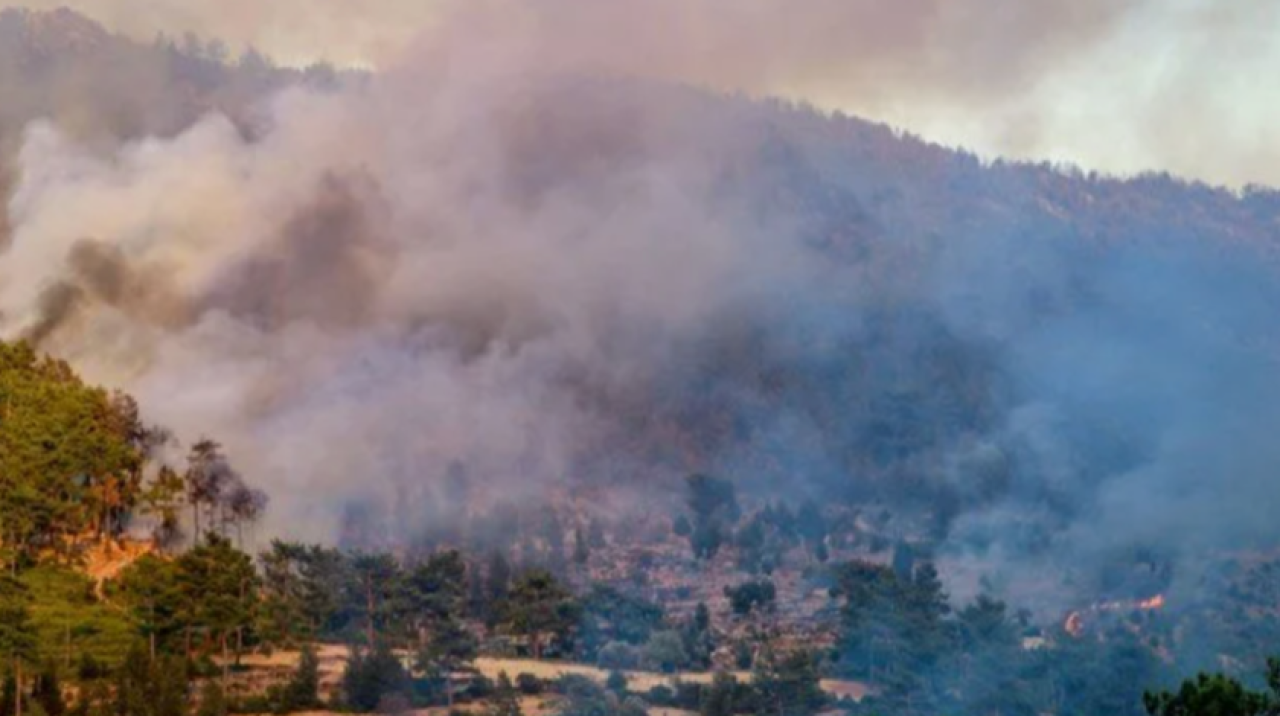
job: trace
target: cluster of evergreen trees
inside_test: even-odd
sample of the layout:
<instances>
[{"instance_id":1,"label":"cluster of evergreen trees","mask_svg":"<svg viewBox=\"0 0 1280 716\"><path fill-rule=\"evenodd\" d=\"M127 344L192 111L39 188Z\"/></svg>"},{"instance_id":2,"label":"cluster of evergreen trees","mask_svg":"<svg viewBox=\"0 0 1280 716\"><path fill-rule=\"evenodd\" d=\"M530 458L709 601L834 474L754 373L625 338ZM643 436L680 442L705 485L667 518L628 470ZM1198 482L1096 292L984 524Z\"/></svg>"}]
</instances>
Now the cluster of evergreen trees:
<instances>
[{"instance_id":1,"label":"cluster of evergreen trees","mask_svg":"<svg viewBox=\"0 0 1280 716\"><path fill-rule=\"evenodd\" d=\"M353 646L342 688L343 705L360 711L403 704L449 704L456 698L453 675L466 670L480 651L475 624L509 636L532 658L558 655L617 669L641 668L667 672L710 668L716 641L705 604L686 620L672 620L658 604L601 584L576 596L551 570L531 569L516 573L496 546L484 564L449 549L402 559L383 553L354 553L313 545L276 542L256 560L243 551L242 527L258 518L267 500L235 471L217 443L205 439L192 446L181 470L154 463L157 449L173 440L164 430L145 425L132 398L86 385L62 362L40 357L26 344L0 344L0 648L4 713L34 710L57 716L67 710L59 684L68 667L52 665L60 649L37 637L28 573L43 562L66 562L87 542L120 536L138 513L151 516L158 542L173 549L190 536L190 548L145 556L93 598L126 615L139 645L122 662L103 666L82 659L74 709L83 713L177 715L193 701L213 716L232 707L222 689L246 649L302 648L302 663L293 680L272 690L263 703L278 711L311 708L320 702L314 642L342 642ZM1139 630L1122 625L1099 639L1055 638L1052 649L1024 649L1028 618L985 596L959 610L952 609L933 565L902 543L890 565L854 562L830 566L833 596L841 606L841 642L834 654L759 652L741 664L756 669L749 686L722 674L712 685L629 695L621 674L604 686L571 679L556 685L568 713L625 714L650 705L676 705L709 714L756 713L806 714L830 704L817 684L823 673L851 677L875 685L874 695L853 709L864 713L1135 714L1227 714L1272 714L1276 699L1223 676L1201 676L1175 692L1140 695L1141 686L1162 683L1168 674ZM699 559L713 559L726 542L735 546L740 570L769 575L789 549L803 543L817 566L827 561L828 528L817 506L770 506L744 519L732 482L696 475L686 482L689 516L675 522ZM738 615L768 614L777 596L773 583L762 576L725 591ZM568 558L564 524L550 511L538 525L554 565L564 569ZM604 534L596 523L573 531L572 560L583 566ZM500 712L518 713L514 685L501 682L483 692ZM191 686L197 677L206 683L200 695Z\"/></svg>"},{"instance_id":2,"label":"cluster of evergreen trees","mask_svg":"<svg viewBox=\"0 0 1280 716\"><path fill-rule=\"evenodd\" d=\"M119 533L131 512L154 495L143 485L143 469L150 451L162 434L143 425L133 399L84 384L65 362L39 357L28 345L0 343L0 550L0 555L12 571L44 551L62 552L70 548L78 537L87 533L101 536Z\"/></svg>"},{"instance_id":3,"label":"cluster of evergreen trees","mask_svg":"<svg viewBox=\"0 0 1280 716\"><path fill-rule=\"evenodd\" d=\"M1266 681L1267 691L1255 691L1235 679L1222 674L1199 674L1196 678L1187 680L1177 690L1148 692L1144 696L1144 704L1150 716L1271 716L1280 713L1280 659L1272 658L1267 660Z\"/></svg>"},{"instance_id":4,"label":"cluster of evergreen trees","mask_svg":"<svg viewBox=\"0 0 1280 716\"><path fill-rule=\"evenodd\" d=\"M182 515L190 510L196 546L173 559L153 555L136 562L108 591L86 600L126 611L148 648L144 652L153 664L166 653L190 656L215 651L226 655L242 646L256 613L258 577L251 558L231 545L229 535L240 536L244 525L257 519L266 505L265 495L249 486L232 467L217 444L205 439L195 445L182 472L155 461L160 447L173 444L168 431L145 424L132 397L85 384L64 361L39 356L28 344L0 342L0 565L0 654L13 688L6 702L19 711L26 695L36 698L56 676L46 667L55 655L70 654L72 623L66 625L66 645L42 643L33 617L34 599L28 577L44 564L76 564L89 547L123 536L138 515L149 517L160 545L175 546L184 539ZM126 698L118 684L111 691ZM168 649L172 642L181 643L182 649Z\"/></svg>"},{"instance_id":5,"label":"cluster of evergreen trees","mask_svg":"<svg viewBox=\"0 0 1280 716\"><path fill-rule=\"evenodd\" d=\"M154 461L158 449L174 441L165 429L144 424L134 398L85 384L65 362L38 355L28 344L0 342L0 557L12 573L35 562L42 553L71 559L88 543L121 536L140 513L151 518L159 541L171 545L183 538L181 513L189 507L196 543L204 532L239 535L244 525L258 520L266 506L266 495L250 486L233 468L217 443L206 438L192 446L183 472Z\"/></svg>"},{"instance_id":6,"label":"cluster of evergreen trees","mask_svg":"<svg viewBox=\"0 0 1280 716\"><path fill-rule=\"evenodd\" d=\"M827 522L817 504L807 500L795 514L785 503L770 504L744 520L734 483L725 479L696 473L685 480L686 498L689 515L678 515L672 525L676 535L689 541L694 557L704 560L714 559L724 545L729 544L736 548L739 568L751 574L770 573L781 564L787 552L798 545L803 545L816 562L825 562L829 559Z\"/></svg>"},{"instance_id":7,"label":"cluster of evergreen trees","mask_svg":"<svg viewBox=\"0 0 1280 716\"><path fill-rule=\"evenodd\" d=\"M832 595L841 602L841 639L836 654L834 673L875 685L875 693L859 705L858 714L914 714L955 713L1093 715L1141 716L1143 687L1165 682L1171 674L1141 627L1142 615L1126 617L1102 634L1077 639L1059 628L1045 635L1030 623L1027 612L1012 613L1005 603L984 594L958 610L952 607L931 561L901 558L892 566L857 561L836 566ZM1043 648L1023 642L1029 634L1049 637Z\"/></svg>"}]
</instances>

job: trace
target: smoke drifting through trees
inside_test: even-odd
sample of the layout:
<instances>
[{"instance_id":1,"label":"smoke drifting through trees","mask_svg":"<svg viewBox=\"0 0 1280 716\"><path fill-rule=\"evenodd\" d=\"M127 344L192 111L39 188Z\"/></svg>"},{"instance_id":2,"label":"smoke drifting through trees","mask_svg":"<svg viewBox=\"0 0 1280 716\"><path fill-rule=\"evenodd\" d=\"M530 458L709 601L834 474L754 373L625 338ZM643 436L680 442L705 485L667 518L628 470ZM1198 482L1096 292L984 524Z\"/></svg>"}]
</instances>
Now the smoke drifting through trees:
<instances>
[{"instance_id":1,"label":"smoke drifting through trees","mask_svg":"<svg viewBox=\"0 0 1280 716\"><path fill-rule=\"evenodd\" d=\"M824 497L873 498L915 507L933 520L946 548L992 565L1075 564L1087 573L1118 548L1155 544L1166 560L1277 536L1267 513L1276 447L1263 432L1276 416L1276 278L1251 247L1218 242L1223 234L1272 237L1252 216L1274 214L1275 197L1255 196L1247 203L1197 187L1103 184L943 155L869 127L643 81L596 78L594 67L626 74L645 46L581 44L551 11L492 38L486 14L463 13L406 61L363 86L326 93L287 88L265 101L253 130L213 113L172 137L87 146L51 124L32 124L23 139L11 209L12 239L0 265L0 334L30 336L100 380L128 388L153 418L184 436L218 435L243 471L273 494L272 528L289 536L331 538L346 505L411 508L436 496L450 464L465 464L477 500L542 493L564 483L621 482L647 496L678 494L677 479L697 469L731 477L750 488ZM1065 205L1094 191L1135 199L1135 207Z\"/></svg>"}]
</instances>

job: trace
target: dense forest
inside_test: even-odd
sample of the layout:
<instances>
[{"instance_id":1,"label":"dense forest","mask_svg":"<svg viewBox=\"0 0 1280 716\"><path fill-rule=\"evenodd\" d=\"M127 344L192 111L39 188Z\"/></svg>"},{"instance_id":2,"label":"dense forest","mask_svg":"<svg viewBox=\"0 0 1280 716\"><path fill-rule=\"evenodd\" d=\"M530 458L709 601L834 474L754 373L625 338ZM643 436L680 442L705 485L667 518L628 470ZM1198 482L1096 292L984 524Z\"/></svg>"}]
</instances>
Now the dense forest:
<instances>
[{"instance_id":1,"label":"dense forest","mask_svg":"<svg viewBox=\"0 0 1280 716\"><path fill-rule=\"evenodd\" d=\"M815 504L791 514L783 504L744 510L732 482L702 475L690 477L671 529L703 563L728 550L748 578L729 592L730 620L766 627L740 642L702 603L691 615L676 615L634 591L584 580L587 565L609 538L600 527L573 531L571 554L523 552L513 546L478 554L446 549L392 555L276 541L255 557L241 550L240 528L266 506L208 439L194 444L180 469L167 468L154 454L173 438L144 425L131 399L83 384L67 366L18 344L3 346L0 391L3 404L5 564L0 621L8 678L6 709L60 713L69 706L83 713L180 714L195 700L206 713L306 710L332 698L334 706L363 711L403 704L508 703L519 709L517 695L555 694L565 713L642 713L650 706L673 706L711 714L779 713L808 714L835 707L854 713L1142 714L1141 687L1166 683L1172 674L1160 641L1170 628L1158 615L1133 610L1083 638L1036 628L1025 614L986 594L970 604L953 605L928 557L900 544L888 561L827 562L826 545L837 531ZM825 581L838 612L838 638L828 649L775 649L769 625L777 597L771 577L797 556L775 545L789 539L803 545L816 580ZM536 659L595 664L618 675L605 686L580 677L545 683L530 674L499 681L459 677L478 656L507 654L512 649ZM1262 714L1270 698L1223 676L1190 681L1180 692L1147 695L1150 714L1209 713L1177 710L1187 703L1239 702L1229 714ZM627 692L625 671L694 672L712 669L714 652L727 645L751 679L741 682L725 672L712 683ZM82 574L87 549L141 528L150 528L152 549L97 586ZM292 678L259 693L235 684L243 655L299 650L305 655ZM313 650L320 644L348 644L350 653L339 689L322 694ZM846 678L876 686L861 702L839 701L819 688L819 678ZM1038 635L1043 646L1027 647L1027 635Z\"/></svg>"},{"instance_id":2,"label":"dense forest","mask_svg":"<svg viewBox=\"0 0 1280 716\"><path fill-rule=\"evenodd\" d=\"M397 92L439 79L410 72L404 86L325 66L293 70L194 36L134 43L70 12L0 11L0 196L0 268L0 360L0 712L123 716L445 708L495 713L640 714L659 707L703 714L1263 715L1277 710L1280 579L1270 473L1277 456L1265 428L1276 414L1278 193L1258 186L1235 192L1157 174L1121 180L1054 166L982 160L875 124L801 107L631 79L557 78L496 99L451 88L486 112L395 111ZM87 187L135 189L208 141L249 200L222 205L206 186L81 235L41 234ZM334 126L370 128L406 143L369 150L356 137L326 162L333 138L298 117L327 116L332 98L351 100ZM211 380L234 407L228 415L183 401ZM76 374L80 364L130 380L129 393L94 386ZM332 529L326 541L274 539L305 519ZM142 408L186 421L183 435L148 421ZM519 237L490 253L468 232ZM292 144L277 134L300 126L322 137ZM536 268L502 275L508 251ZM212 241L193 220L215 205ZM30 265L54 267L44 284L22 275ZM303 111L272 104L284 88ZM207 414L230 436L202 434Z\"/></svg>"}]
</instances>

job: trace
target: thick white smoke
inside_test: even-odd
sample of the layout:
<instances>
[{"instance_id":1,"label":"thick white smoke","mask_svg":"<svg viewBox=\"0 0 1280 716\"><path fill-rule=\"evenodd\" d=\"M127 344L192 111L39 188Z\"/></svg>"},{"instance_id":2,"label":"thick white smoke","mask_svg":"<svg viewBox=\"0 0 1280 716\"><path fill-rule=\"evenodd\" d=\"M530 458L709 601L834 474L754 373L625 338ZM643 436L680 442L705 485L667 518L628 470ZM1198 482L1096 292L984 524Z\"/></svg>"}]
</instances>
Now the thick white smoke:
<instances>
[{"instance_id":1,"label":"thick white smoke","mask_svg":"<svg viewBox=\"0 0 1280 716\"><path fill-rule=\"evenodd\" d=\"M667 108L615 106L569 81L521 71L521 55L476 55L467 69L412 66L378 78L370 88L325 95L290 90L270 101L263 136L247 139L226 119L212 114L172 140L141 140L105 154L67 141L50 125L31 126L20 155L21 183L11 201L13 241L0 266L0 332L36 338L95 378L136 393L150 417L191 440L206 433L224 442L244 472L278 495L275 530L303 536L331 537L335 515L349 499L395 499L396 491L438 477L453 459L507 493L569 479L576 454L606 427L589 399L607 400L649 380L678 344L751 297L815 274L767 228L748 224L734 206L715 202L707 155L735 152L733 127L664 126Z\"/></svg>"}]
</instances>

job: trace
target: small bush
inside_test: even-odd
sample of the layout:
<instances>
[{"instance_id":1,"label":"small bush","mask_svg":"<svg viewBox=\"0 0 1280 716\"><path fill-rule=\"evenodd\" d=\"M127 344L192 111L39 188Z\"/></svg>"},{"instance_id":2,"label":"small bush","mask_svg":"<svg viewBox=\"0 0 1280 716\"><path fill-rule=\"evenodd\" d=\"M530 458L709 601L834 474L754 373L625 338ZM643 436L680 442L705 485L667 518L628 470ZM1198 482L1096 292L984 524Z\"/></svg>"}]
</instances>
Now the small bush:
<instances>
[{"instance_id":1,"label":"small bush","mask_svg":"<svg viewBox=\"0 0 1280 716\"><path fill-rule=\"evenodd\" d=\"M734 648L734 657L736 668L743 670L747 670L752 668L754 661L754 651L748 642L738 642Z\"/></svg>"},{"instance_id":2,"label":"small bush","mask_svg":"<svg viewBox=\"0 0 1280 716\"><path fill-rule=\"evenodd\" d=\"M680 634L674 631L663 631L652 634L643 649L643 660L648 668L665 673L672 673L688 667L690 659Z\"/></svg>"},{"instance_id":3,"label":"small bush","mask_svg":"<svg viewBox=\"0 0 1280 716\"><path fill-rule=\"evenodd\" d=\"M562 695L583 694L596 692L601 690L595 681L588 677L576 674L565 674L553 682L552 689L554 692Z\"/></svg>"},{"instance_id":4,"label":"small bush","mask_svg":"<svg viewBox=\"0 0 1280 716\"><path fill-rule=\"evenodd\" d=\"M670 687L663 685L659 685L651 688L646 697L649 703L654 706L663 707L675 707L675 693Z\"/></svg>"},{"instance_id":5,"label":"small bush","mask_svg":"<svg viewBox=\"0 0 1280 716\"><path fill-rule=\"evenodd\" d=\"M516 679L516 688L523 694L529 696L536 696L546 692L546 683L534 675L526 672L518 675Z\"/></svg>"},{"instance_id":6,"label":"small bush","mask_svg":"<svg viewBox=\"0 0 1280 716\"><path fill-rule=\"evenodd\" d=\"M608 675L605 686L608 690L619 694L626 693L628 686L628 681L625 675L619 671L613 671Z\"/></svg>"},{"instance_id":7,"label":"small bush","mask_svg":"<svg viewBox=\"0 0 1280 716\"><path fill-rule=\"evenodd\" d=\"M701 685L696 683L676 682L674 700L673 706L680 709L694 711L699 711L703 698L703 689Z\"/></svg>"},{"instance_id":8,"label":"small bush","mask_svg":"<svg viewBox=\"0 0 1280 716\"><path fill-rule=\"evenodd\" d=\"M481 674L477 674L463 694L466 698L477 700L482 700L490 698L495 692L495 683Z\"/></svg>"}]
</instances>

